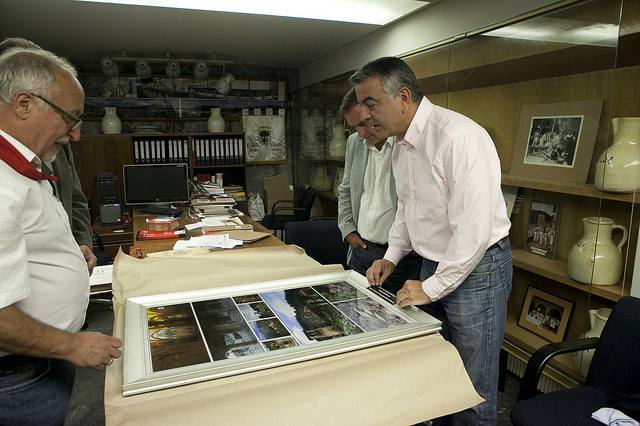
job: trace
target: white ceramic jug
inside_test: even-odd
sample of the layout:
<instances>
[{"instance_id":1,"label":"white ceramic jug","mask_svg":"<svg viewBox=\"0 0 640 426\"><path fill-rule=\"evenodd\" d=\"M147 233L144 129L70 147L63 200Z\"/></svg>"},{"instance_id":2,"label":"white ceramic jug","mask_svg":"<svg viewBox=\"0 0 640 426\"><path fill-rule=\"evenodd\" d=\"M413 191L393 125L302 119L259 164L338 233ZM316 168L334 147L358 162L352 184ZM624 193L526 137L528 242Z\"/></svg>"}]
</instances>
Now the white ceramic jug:
<instances>
[{"instance_id":1,"label":"white ceramic jug","mask_svg":"<svg viewBox=\"0 0 640 426\"><path fill-rule=\"evenodd\" d=\"M225 131L225 124L224 120L221 115L221 108L211 108L211 113L208 119L207 124L208 131L212 133L219 133Z\"/></svg>"},{"instance_id":2,"label":"white ceramic jug","mask_svg":"<svg viewBox=\"0 0 640 426\"><path fill-rule=\"evenodd\" d=\"M333 127L333 136L329 144L329 157L336 159L344 159L346 148L347 140L345 134L345 130L344 125L340 124Z\"/></svg>"},{"instance_id":3,"label":"white ceramic jug","mask_svg":"<svg viewBox=\"0 0 640 426\"><path fill-rule=\"evenodd\" d=\"M583 336L585 338L600 337L604 327L611 313L611 308L601 308L599 309L595 309L589 310L590 328ZM574 364L577 370L581 373L583 377L586 377L591 363L594 351L593 349L589 350L574 353Z\"/></svg>"},{"instance_id":4,"label":"white ceramic jug","mask_svg":"<svg viewBox=\"0 0 640 426\"><path fill-rule=\"evenodd\" d=\"M117 114L116 107L105 107L105 114L101 121L101 125L103 134L120 134L122 125L121 126L121 121Z\"/></svg>"},{"instance_id":5,"label":"white ceramic jug","mask_svg":"<svg viewBox=\"0 0 640 426\"><path fill-rule=\"evenodd\" d=\"M640 117L622 117L612 119L613 135L613 144L601 154L596 165L594 184L599 190L617 192L631 192L640 187Z\"/></svg>"},{"instance_id":6,"label":"white ceramic jug","mask_svg":"<svg viewBox=\"0 0 640 426\"><path fill-rule=\"evenodd\" d=\"M615 223L613 219L604 217L584 217L583 222L584 230L582 238L574 244L569 254L567 264L569 276L577 281L599 285L614 285L618 283L621 277L623 265L622 246L626 243L628 235L627 229L623 226ZM612 232L616 229L622 230L623 235L617 246L612 239Z\"/></svg>"}]
</instances>

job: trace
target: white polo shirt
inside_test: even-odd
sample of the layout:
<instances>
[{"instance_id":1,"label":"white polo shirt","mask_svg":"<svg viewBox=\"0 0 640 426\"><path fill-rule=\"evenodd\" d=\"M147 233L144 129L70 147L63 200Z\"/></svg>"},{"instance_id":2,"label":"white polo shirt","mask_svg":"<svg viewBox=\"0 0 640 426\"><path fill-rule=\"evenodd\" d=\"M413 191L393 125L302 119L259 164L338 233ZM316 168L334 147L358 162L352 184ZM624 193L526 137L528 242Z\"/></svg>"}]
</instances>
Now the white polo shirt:
<instances>
[{"instance_id":1,"label":"white polo shirt","mask_svg":"<svg viewBox=\"0 0 640 426\"><path fill-rule=\"evenodd\" d=\"M54 195L49 181L39 181L24 177L0 159L0 309L12 305L41 322L65 331L76 332L83 326L89 295L89 280L87 264L73 236L67 215L62 205ZM6 139L29 161L34 163L35 154L11 136L0 130L0 134ZM0 356L7 354L0 351Z\"/></svg>"},{"instance_id":2,"label":"white polo shirt","mask_svg":"<svg viewBox=\"0 0 640 426\"><path fill-rule=\"evenodd\" d=\"M396 210L395 201L389 191L389 184L391 176L391 159L393 147L393 138L388 138L379 151L375 146L367 145L368 155L363 184L363 191L358 218L358 233L366 240L380 244L387 244L389 231L394 221Z\"/></svg>"}]
</instances>

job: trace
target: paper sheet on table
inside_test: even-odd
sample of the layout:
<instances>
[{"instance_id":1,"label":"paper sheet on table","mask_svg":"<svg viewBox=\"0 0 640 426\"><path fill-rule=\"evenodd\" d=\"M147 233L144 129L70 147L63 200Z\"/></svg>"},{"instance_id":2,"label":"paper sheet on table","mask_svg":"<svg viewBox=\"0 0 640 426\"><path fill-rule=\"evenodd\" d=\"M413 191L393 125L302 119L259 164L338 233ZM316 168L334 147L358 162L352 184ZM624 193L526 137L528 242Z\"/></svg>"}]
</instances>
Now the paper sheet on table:
<instances>
[{"instance_id":1,"label":"paper sheet on table","mask_svg":"<svg viewBox=\"0 0 640 426\"><path fill-rule=\"evenodd\" d=\"M244 244L241 240L230 239L228 234L220 234L216 235L204 235L190 238L189 240L178 240L172 249L177 250L194 247L219 248L233 248L233 247Z\"/></svg>"},{"instance_id":2,"label":"paper sheet on table","mask_svg":"<svg viewBox=\"0 0 640 426\"><path fill-rule=\"evenodd\" d=\"M185 225L185 228L189 231L207 226L223 226L232 224L241 225L245 223L237 217L232 217L228 215L220 215L216 216L205 217L199 222L194 223Z\"/></svg>"},{"instance_id":3,"label":"paper sheet on table","mask_svg":"<svg viewBox=\"0 0 640 426\"><path fill-rule=\"evenodd\" d=\"M94 267L93 271L90 277L90 286L94 286L108 284L112 284L112 279L113 265L104 265L102 266L98 266Z\"/></svg>"}]
</instances>

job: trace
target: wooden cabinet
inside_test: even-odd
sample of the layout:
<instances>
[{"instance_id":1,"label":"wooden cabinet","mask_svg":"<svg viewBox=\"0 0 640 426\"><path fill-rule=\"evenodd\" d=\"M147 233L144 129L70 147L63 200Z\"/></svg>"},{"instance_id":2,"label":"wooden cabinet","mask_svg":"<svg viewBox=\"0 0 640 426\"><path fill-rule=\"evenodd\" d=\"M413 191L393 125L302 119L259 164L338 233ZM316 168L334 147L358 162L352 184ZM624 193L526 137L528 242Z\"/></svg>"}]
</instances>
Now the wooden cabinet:
<instances>
[{"instance_id":1,"label":"wooden cabinet","mask_svg":"<svg viewBox=\"0 0 640 426\"><path fill-rule=\"evenodd\" d=\"M133 233L131 224L111 225L103 225L99 223L94 223L93 228L94 234L100 237L105 251L110 254L114 259L117 254L119 249L121 248L123 252L128 254L133 243Z\"/></svg>"}]
</instances>

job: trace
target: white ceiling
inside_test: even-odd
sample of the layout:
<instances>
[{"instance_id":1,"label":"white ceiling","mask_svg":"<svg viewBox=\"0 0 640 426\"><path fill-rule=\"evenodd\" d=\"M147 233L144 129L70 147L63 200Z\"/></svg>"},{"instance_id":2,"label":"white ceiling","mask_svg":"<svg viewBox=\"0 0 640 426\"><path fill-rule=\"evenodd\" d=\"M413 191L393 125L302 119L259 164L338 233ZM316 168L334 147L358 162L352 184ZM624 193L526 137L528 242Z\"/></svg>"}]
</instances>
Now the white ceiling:
<instances>
[{"instance_id":1,"label":"white ceiling","mask_svg":"<svg viewBox=\"0 0 640 426\"><path fill-rule=\"evenodd\" d=\"M80 2L65 0L0 0L0 37L22 37L32 40L43 47L77 62L98 60L101 56L118 54L124 49L128 56L164 56L165 50L178 57L208 57L213 52L221 59L231 59L240 64L251 64L271 67L298 68L317 60L381 28L373 25L241 14Z\"/></svg>"}]
</instances>

